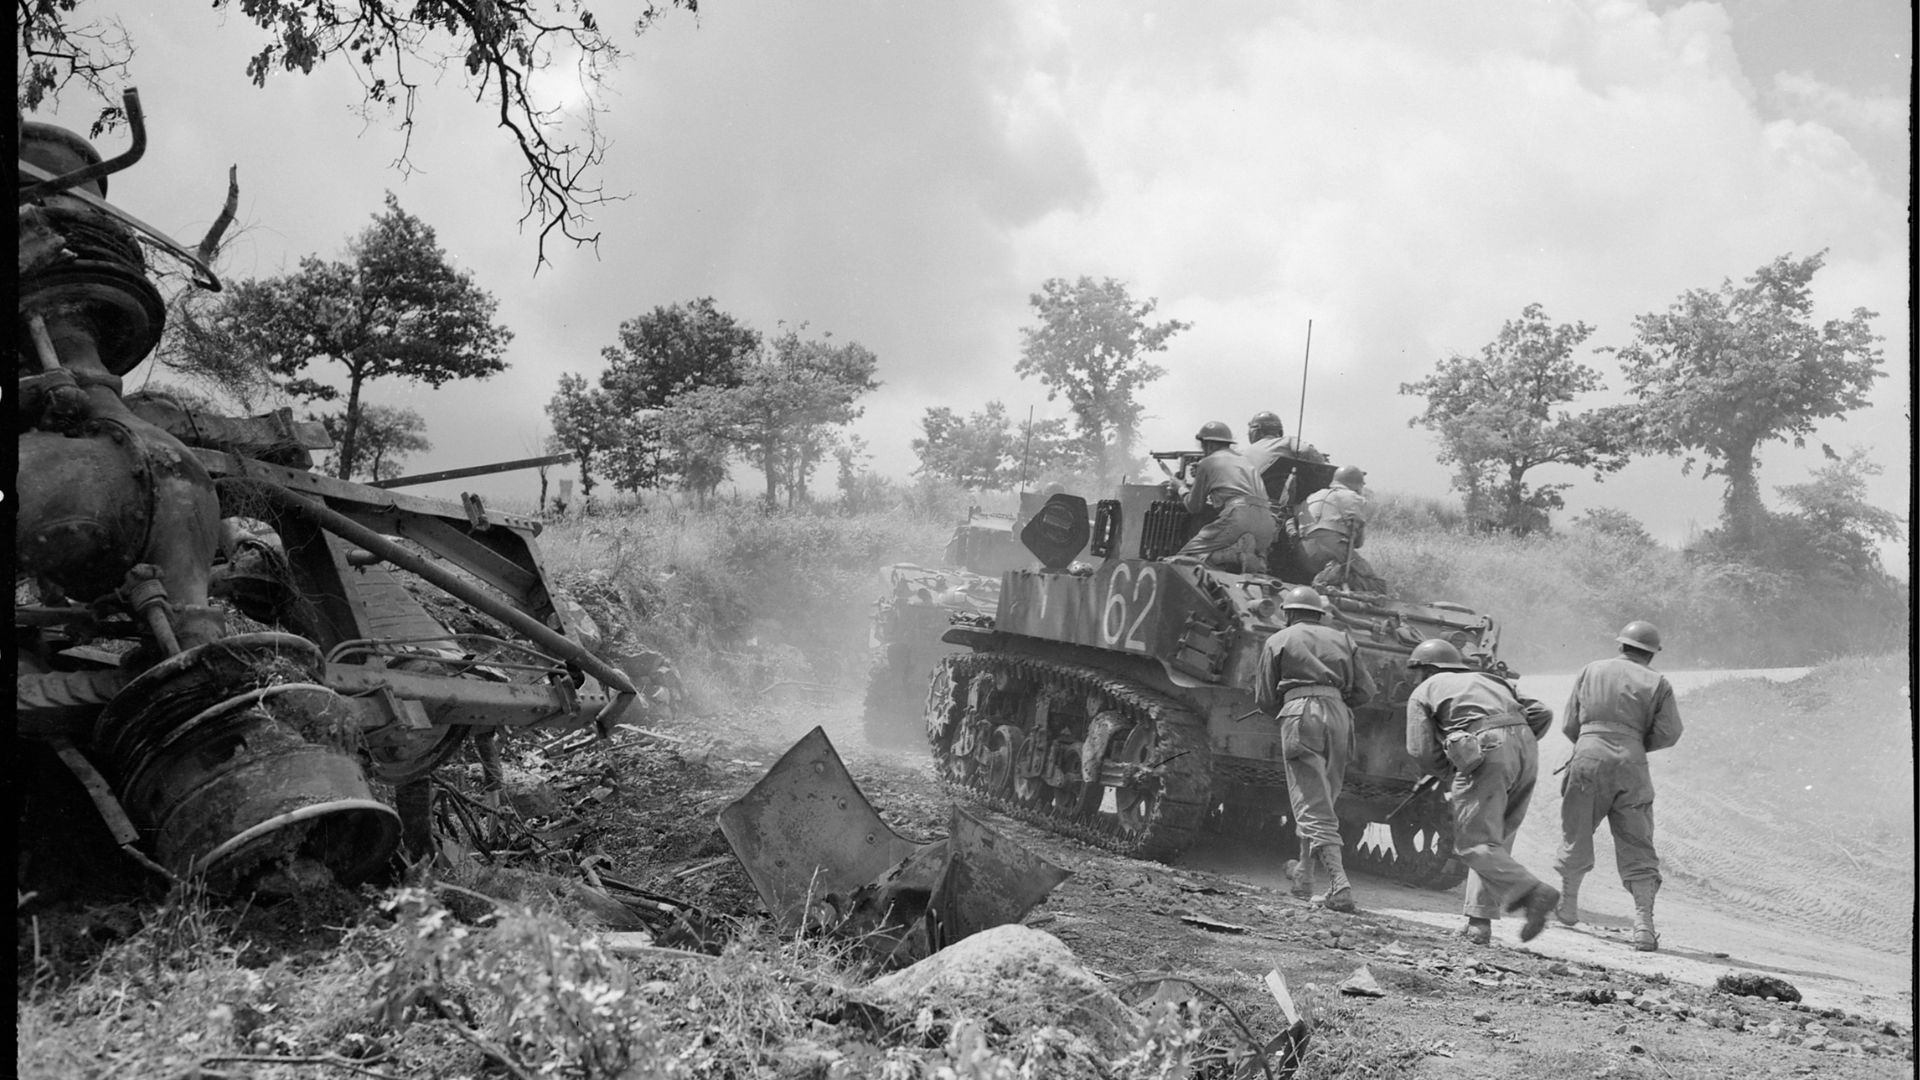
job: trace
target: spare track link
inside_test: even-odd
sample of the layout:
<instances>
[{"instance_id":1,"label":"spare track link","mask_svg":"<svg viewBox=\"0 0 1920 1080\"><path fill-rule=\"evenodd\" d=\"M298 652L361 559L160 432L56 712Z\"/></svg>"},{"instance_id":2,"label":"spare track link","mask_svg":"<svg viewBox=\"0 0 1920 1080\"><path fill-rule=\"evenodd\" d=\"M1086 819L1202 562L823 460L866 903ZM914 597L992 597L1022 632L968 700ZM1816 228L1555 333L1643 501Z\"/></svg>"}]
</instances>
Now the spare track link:
<instances>
[{"instance_id":1,"label":"spare track link","mask_svg":"<svg viewBox=\"0 0 1920 1080\"><path fill-rule=\"evenodd\" d=\"M1445 891L1463 881L1468 869L1453 851L1453 810L1439 791L1426 791L1405 810L1397 822L1385 823L1393 836L1393 845L1384 847L1347 835L1345 863L1348 869L1422 888Z\"/></svg>"},{"instance_id":2,"label":"spare track link","mask_svg":"<svg viewBox=\"0 0 1920 1080\"><path fill-rule=\"evenodd\" d=\"M928 729L935 759L948 790L1041 828L1123 856L1160 861L1170 860L1192 843L1204 818L1210 787L1210 744L1201 719L1171 699L1127 680L1098 670L1034 657L980 653L949 656L935 673L929 708L945 693L950 723L959 723L965 708L962 691L976 675L997 670L1006 673L1014 682L1081 697L1098 691L1133 724L1148 723L1156 730L1167 770L1161 795L1154 800L1151 824L1139 833L1123 829L1116 819L1100 820L1096 811L1081 814L1055 800L1043 807L1023 805L1007 793L988 789L986 769L975 769L966 781L954 778L947 738Z\"/></svg>"}]
</instances>

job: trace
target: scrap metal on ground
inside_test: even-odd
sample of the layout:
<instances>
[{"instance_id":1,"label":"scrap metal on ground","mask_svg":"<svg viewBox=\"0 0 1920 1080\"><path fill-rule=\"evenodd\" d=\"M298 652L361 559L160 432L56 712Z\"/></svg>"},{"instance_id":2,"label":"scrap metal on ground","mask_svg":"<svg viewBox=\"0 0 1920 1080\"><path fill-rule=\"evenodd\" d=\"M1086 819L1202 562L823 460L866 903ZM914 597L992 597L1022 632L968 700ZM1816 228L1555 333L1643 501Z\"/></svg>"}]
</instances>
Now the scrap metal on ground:
<instances>
[{"instance_id":1,"label":"scrap metal on ground","mask_svg":"<svg viewBox=\"0 0 1920 1080\"><path fill-rule=\"evenodd\" d=\"M824 930L859 940L882 966L903 966L983 929L1018 921L1070 874L1014 843L955 806L947 838L919 842L899 835L883 821L854 782L824 731L816 727L787 751L750 791L720 812L719 827L777 925L790 931Z\"/></svg>"}]
</instances>

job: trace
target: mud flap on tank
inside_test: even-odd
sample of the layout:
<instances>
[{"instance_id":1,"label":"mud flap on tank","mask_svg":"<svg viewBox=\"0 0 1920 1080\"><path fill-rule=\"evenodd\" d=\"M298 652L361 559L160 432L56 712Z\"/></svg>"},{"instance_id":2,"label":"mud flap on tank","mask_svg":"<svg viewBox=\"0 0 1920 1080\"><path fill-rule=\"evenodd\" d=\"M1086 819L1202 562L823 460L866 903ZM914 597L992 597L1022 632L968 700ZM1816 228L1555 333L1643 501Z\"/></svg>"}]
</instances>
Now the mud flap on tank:
<instances>
[{"instance_id":1,"label":"mud flap on tank","mask_svg":"<svg viewBox=\"0 0 1920 1080\"><path fill-rule=\"evenodd\" d=\"M746 795L720 811L720 829L776 923L788 931L822 930L857 938L878 961L891 966L907 964L975 932L1019 919L1069 875L954 807L949 837L921 843L901 837L884 823L852 780L823 730L817 726L790 749Z\"/></svg>"}]
</instances>

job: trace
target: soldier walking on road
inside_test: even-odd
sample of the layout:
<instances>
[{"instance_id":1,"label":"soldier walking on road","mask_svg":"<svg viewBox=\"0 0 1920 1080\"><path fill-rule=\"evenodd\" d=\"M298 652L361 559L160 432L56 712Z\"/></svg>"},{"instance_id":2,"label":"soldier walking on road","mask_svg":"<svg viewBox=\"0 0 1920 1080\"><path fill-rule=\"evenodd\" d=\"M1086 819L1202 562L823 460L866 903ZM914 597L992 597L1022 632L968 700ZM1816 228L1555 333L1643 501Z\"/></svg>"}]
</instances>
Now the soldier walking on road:
<instances>
[{"instance_id":1,"label":"soldier walking on road","mask_svg":"<svg viewBox=\"0 0 1920 1080\"><path fill-rule=\"evenodd\" d=\"M1563 881L1557 918L1570 927L1578 922L1578 892L1582 879L1594 866L1593 835L1602 817L1608 822L1614 843L1619 876L1635 902L1633 948L1646 952L1657 951L1660 940L1653 921L1654 900L1662 881L1653 840L1653 786L1646 754L1675 745L1683 732L1671 685L1649 665L1662 646L1659 632L1650 622L1629 622L1616 638L1621 656L1589 663L1577 676L1565 710L1561 731L1576 744L1562 783L1562 844L1554 867Z\"/></svg>"},{"instance_id":2,"label":"soldier walking on road","mask_svg":"<svg viewBox=\"0 0 1920 1080\"><path fill-rule=\"evenodd\" d=\"M1461 933L1477 945L1491 940L1491 921L1503 910L1525 909L1520 941L1530 941L1539 934L1561 898L1558 890L1540 881L1511 856L1512 843L1526 815L1538 774L1538 738L1552 725L1551 709L1518 693L1507 680L1469 666L1455 645L1443 638L1431 638L1414 647L1408 667L1419 682L1408 701L1406 750L1431 775L1451 778L1447 795L1454 816L1454 849L1469 868L1462 903L1467 922Z\"/></svg>"},{"instance_id":3,"label":"soldier walking on road","mask_svg":"<svg viewBox=\"0 0 1920 1080\"><path fill-rule=\"evenodd\" d=\"M1345 631L1323 623L1325 600L1309 586L1294 586L1281 595L1288 626L1269 637L1262 647L1255 705L1269 715L1279 714L1284 771L1299 844L1299 858L1288 867L1292 895L1305 900L1313 900L1315 860L1328 871L1329 887L1320 904L1339 913L1356 910L1343 864L1341 834L1335 810L1353 741L1352 708L1366 703L1377 692L1371 677L1357 659L1356 645Z\"/></svg>"},{"instance_id":4,"label":"soldier walking on road","mask_svg":"<svg viewBox=\"0 0 1920 1080\"><path fill-rule=\"evenodd\" d=\"M1224 422L1211 421L1203 425L1196 436L1204 455L1193 464L1192 481L1186 499L1188 511L1199 518L1210 508L1218 512L1179 550L1178 555L1202 558L1207 564L1233 572L1256 573L1266 572L1265 554L1277 534L1263 483L1246 458L1234 451L1232 434Z\"/></svg>"}]
</instances>

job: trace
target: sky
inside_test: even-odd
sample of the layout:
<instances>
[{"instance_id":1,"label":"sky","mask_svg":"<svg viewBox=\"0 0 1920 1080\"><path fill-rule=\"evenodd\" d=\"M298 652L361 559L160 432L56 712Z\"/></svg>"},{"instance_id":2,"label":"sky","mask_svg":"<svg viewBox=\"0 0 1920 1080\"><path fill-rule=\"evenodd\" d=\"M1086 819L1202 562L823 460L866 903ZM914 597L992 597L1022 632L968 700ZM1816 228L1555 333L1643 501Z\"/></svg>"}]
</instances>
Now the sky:
<instances>
[{"instance_id":1,"label":"sky","mask_svg":"<svg viewBox=\"0 0 1920 1080\"><path fill-rule=\"evenodd\" d=\"M1596 348L1628 344L1635 315L1664 311L1686 290L1739 282L1780 255L1827 254L1812 286L1818 319L1869 309L1887 359L1870 408L1821 424L1805 450L1771 443L1760 454L1763 491L1806 480L1822 444L1869 447L1885 473L1868 481L1871 499L1907 515L1911 500L1911 7L1899 1L1429 0L907 4L704 0L698 17L676 11L640 37L618 30L628 55L606 84L604 188L626 198L594 209L598 249L554 246L536 274L536 227L521 225L518 154L453 72L423 96L406 172L391 120L356 115L361 88L344 64L250 85L243 69L262 32L209 6L83 1L82 12L118 15L138 48L131 67L149 119L146 159L112 181L113 201L191 246L218 211L228 164L239 165L242 228L223 263L229 277L277 275L308 253L336 258L392 192L500 302L499 319L516 334L503 375L441 390L375 383L370 399L421 411L436 449L410 462L416 473L542 453L546 403L564 372L595 376L622 320L703 295L758 329L797 323L874 350L882 383L856 424L884 475L908 476L919 419L933 405L971 412L999 399L1011 415L1066 416L1065 404L1013 372L1030 297L1048 277L1115 277L1191 326L1156 358L1168 373L1147 389L1144 437L1153 448L1186 448L1199 424L1271 409L1297 425L1309 320L1303 435L1338 461L1362 465L1374 490L1452 498L1430 434L1408 424L1422 403L1396 392L1452 353L1475 353L1532 302L1553 320L1596 327L1576 356L1602 371L1608 386L1576 407L1625 400L1617 364ZM1601 484L1574 469L1536 469L1531 482L1572 481L1561 522L1596 506L1628 509L1668 544L1717 522L1722 484L1666 458L1642 458ZM416 488L532 502L530 472ZM46 119L83 129L98 103L72 93ZM557 104L578 104L578 84L562 64L539 83ZM1910 560L1903 543L1883 550L1895 570ZM757 478L742 465L735 481L750 496Z\"/></svg>"}]
</instances>

